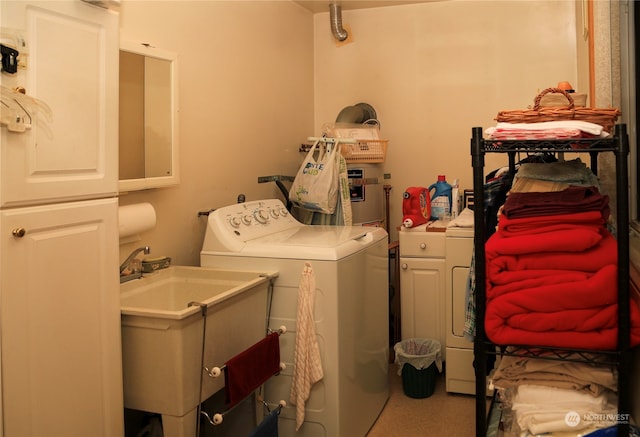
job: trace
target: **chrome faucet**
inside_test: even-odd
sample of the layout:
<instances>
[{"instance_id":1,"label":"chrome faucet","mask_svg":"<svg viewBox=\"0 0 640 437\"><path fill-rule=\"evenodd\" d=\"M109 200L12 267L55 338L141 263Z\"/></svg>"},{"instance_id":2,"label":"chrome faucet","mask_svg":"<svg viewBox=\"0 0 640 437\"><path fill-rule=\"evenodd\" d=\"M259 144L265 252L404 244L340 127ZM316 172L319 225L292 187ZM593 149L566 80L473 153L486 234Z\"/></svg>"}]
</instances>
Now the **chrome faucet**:
<instances>
[{"instance_id":1,"label":"chrome faucet","mask_svg":"<svg viewBox=\"0 0 640 437\"><path fill-rule=\"evenodd\" d=\"M120 274L122 277L123 272L130 264L137 255L139 253L143 251L145 255L150 253L150 248L149 246L145 246L136 249L132 252L120 266L119 271L120 269Z\"/></svg>"}]
</instances>

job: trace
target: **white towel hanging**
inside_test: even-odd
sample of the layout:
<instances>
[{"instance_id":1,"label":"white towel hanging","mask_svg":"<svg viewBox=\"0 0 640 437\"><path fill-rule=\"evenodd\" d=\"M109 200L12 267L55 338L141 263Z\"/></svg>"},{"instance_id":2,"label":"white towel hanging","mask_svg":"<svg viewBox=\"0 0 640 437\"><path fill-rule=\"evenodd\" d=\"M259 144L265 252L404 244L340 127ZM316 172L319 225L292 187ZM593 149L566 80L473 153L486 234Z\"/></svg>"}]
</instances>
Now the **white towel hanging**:
<instances>
[{"instance_id":1,"label":"white towel hanging","mask_svg":"<svg viewBox=\"0 0 640 437\"><path fill-rule=\"evenodd\" d=\"M316 286L314 272L310 263L306 262L303 270L298 292L297 309L297 327L294 357L293 380L290 395L290 402L296 406L296 432L303 425L305 414L305 404L309 397L312 386L324 377L320 353L315 330L313 317Z\"/></svg>"}]
</instances>

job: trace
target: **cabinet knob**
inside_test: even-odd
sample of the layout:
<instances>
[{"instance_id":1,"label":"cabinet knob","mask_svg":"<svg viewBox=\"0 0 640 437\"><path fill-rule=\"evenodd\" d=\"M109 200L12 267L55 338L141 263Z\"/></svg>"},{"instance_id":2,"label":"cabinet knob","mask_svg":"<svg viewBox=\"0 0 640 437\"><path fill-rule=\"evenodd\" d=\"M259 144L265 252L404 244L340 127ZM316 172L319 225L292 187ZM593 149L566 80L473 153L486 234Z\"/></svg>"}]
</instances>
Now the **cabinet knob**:
<instances>
[{"instance_id":1,"label":"cabinet knob","mask_svg":"<svg viewBox=\"0 0 640 437\"><path fill-rule=\"evenodd\" d=\"M22 227L17 228L13 229L12 234L14 237L21 238L26 234L26 229Z\"/></svg>"},{"instance_id":2,"label":"cabinet knob","mask_svg":"<svg viewBox=\"0 0 640 437\"><path fill-rule=\"evenodd\" d=\"M405 263L402 263L401 267L404 271L405 270L408 268L408 265Z\"/></svg>"},{"instance_id":3,"label":"cabinet knob","mask_svg":"<svg viewBox=\"0 0 640 437\"><path fill-rule=\"evenodd\" d=\"M426 249L427 246L426 243L422 242L424 243L420 243L419 247L423 250Z\"/></svg>"}]
</instances>

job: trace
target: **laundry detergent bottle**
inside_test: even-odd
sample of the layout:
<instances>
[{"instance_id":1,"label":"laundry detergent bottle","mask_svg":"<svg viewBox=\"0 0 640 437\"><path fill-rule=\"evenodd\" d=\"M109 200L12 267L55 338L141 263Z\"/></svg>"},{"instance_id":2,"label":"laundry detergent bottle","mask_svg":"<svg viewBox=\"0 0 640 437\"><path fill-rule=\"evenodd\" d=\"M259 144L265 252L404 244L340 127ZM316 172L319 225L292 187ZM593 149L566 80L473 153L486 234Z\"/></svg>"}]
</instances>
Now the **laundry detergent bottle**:
<instances>
[{"instance_id":1,"label":"laundry detergent bottle","mask_svg":"<svg viewBox=\"0 0 640 437\"><path fill-rule=\"evenodd\" d=\"M431 211L429 192L425 187L408 187L403 194L403 202L402 206L403 210L403 227L408 228L415 227L427 222L430 219Z\"/></svg>"},{"instance_id":2,"label":"laundry detergent bottle","mask_svg":"<svg viewBox=\"0 0 640 437\"><path fill-rule=\"evenodd\" d=\"M452 186L447 183L445 175L439 175L437 182L429 186L428 190L431 195L431 220L438 220L442 215L451 213L452 197Z\"/></svg>"}]
</instances>

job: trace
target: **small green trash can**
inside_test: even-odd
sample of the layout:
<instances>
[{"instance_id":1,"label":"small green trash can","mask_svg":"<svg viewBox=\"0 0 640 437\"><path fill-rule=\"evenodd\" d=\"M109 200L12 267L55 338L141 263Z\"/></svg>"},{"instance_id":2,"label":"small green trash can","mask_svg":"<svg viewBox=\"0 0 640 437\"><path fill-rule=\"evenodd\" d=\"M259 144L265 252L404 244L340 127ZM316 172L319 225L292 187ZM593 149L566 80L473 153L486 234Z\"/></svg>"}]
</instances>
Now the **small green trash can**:
<instances>
[{"instance_id":1,"label":"small green trash can","mask_svg":"<svg viewBox=\"0 0 640 437\"><path fill-rule=\"evenodd\" d=\"M431 396L435 390L436 378L442 367L441 346L438 340L413 338L401 341L394 346L395 356L395 363L398 364L398 373L402 378L403 390L406 396L413 398L425 398Z\"/></svg>"}]
</instances>

